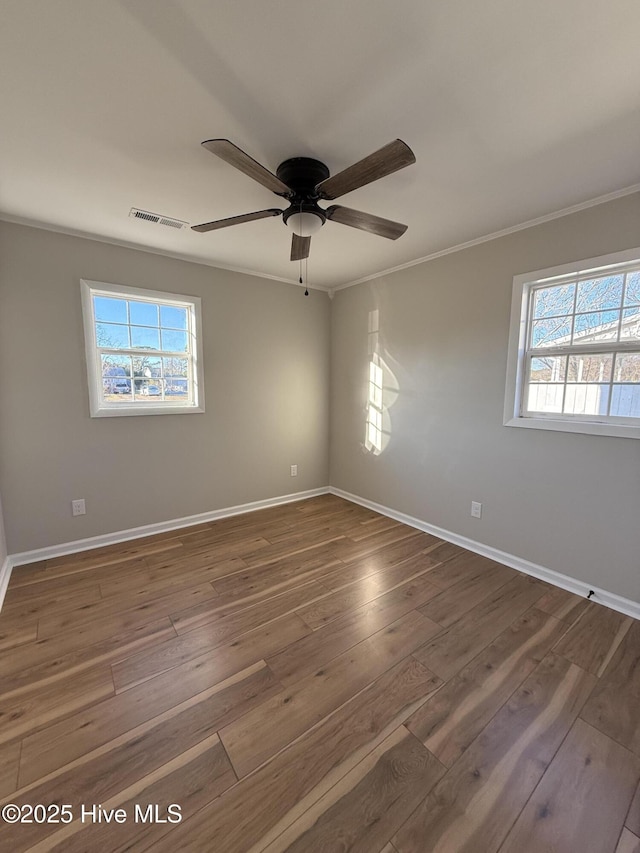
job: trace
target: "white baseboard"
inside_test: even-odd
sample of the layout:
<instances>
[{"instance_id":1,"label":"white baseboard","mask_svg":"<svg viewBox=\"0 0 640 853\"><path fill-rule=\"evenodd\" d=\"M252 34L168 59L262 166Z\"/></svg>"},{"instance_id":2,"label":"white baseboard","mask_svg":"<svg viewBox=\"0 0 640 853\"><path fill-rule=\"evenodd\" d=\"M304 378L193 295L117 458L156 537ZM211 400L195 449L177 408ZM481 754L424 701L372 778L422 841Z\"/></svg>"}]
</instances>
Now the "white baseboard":
<instances>
[{"instance_id":1,"label":"white baseboard","mask_svg":"<svg viewBox=\"0 0 640 853\"><path fill-rule=\"evenodd\" d=\"M329 493L329 486L300 492L193 515L83 539L10 555L7 559L11 567L67 555L108 545L120 543L160 533L168 532L257 510L272 507ZM1 583L2 574L0 574L0 592L2 588Z\"/></svg>"},{"instance_id":2,"label":"white baseboard","mask_svg":"<svg viewBox=\"0 0 640 853\"><path fill-rule=\"evenodd\" d=\"M476 553L581 596L586 597L592 589L595 594L590 599L636 619L640 619L640 604L603 589L531 562L519 557L430 524L406 514L334 487L330 487L328 492L373 510L379 513Z\"/></svg>"},{"instance_id":3,"label":"white baseboard","mask_svg":"<svg viewBox=\"0 0 640 853\"><path fill-rule=\"evenodd\" d=\"M531 562L524 559L436 526L393 509L337 488L330 486L220 509L195 515L147 525L34 550L8 555L0 569L0 609L4 598L13 567L66 555L112 544L116 544L159 533L168 532L220 519L330 493L360 505L454 544L581 596L585 597L593 590L592 600L632 617L640 620L640 604L603 589Z\"/></svg>"},{"instance_id":4,"label":"white baseboard","mask_svg":"<svg viewBox=\"0 0 640 853\"><path fill-rule=\"evenodd\" d=\"M7 556L0 567L0 611L1 609L8 586L12 569L12 562L8 556Z\"/></svg>"}]
</instances>

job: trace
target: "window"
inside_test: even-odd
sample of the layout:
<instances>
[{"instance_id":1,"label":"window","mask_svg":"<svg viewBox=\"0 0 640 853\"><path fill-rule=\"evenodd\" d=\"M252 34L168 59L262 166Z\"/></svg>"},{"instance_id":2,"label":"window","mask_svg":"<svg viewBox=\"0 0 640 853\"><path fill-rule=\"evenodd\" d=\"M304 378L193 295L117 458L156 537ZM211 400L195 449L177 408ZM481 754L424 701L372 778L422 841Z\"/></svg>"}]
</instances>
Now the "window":
<instances>
[{"instance_id":1,"label":"window","mask_svg":"<svg viewBox=\"0 0 640 853\"><path fill-rule=\"evenodd\" d=\"M91 417L130 415L204 412L201 338L200 299L159 292L88 281L81 281Z\"/></svg>"},{"instance_id":2,"label":"window","mask_svg":"<svg viewBox=\"0 0 640 853\"><path fill-rule=\"evenodd\" d=\"M507 425L640 438L640 249L572 265L516 277L514 283L505 419Z\"/></svg>"}]
</instances>

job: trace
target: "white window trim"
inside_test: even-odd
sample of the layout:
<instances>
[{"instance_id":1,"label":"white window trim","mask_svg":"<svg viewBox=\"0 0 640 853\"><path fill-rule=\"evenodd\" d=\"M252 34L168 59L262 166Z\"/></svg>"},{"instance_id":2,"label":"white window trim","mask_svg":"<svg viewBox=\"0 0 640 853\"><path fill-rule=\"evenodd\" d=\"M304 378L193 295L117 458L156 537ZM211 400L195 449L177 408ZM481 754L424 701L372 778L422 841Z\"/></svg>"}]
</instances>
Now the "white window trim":
<instances>
[{"instance_id":1,"label":"white window trim","mask_svg":"<svg viewBox=\"0 0 640 853\"><path fill-rule=\"evenodd\" d=\"M203 413L205 409L204 404L204 383L202 337L201 299L197 297L81 279L81 292L90 411L91 417L112 417ZM174 302L183 303L192 313L192 321L195 332L195 350L193 358L194 403L188 404L171 402L160 405L145 403L103 403L100 391L102 379L101 367L98 355L98 344L96 340L92 296L96 292L103 292L107 295L120 293L124 297L139 298L148 301Z\"/></svg>"},{"instance_id":2,"label":"white window trim","mask_svg":"<svg viewBox=\"0 0 640 853\"><path fill-rule=\"evenodd\" d=\"M548 279L594 272L615 271L616 266L632 263L640 258L640 247L615 253L515 276L513 280L505 401L503 422L505 426L640 439L640 426L609 421L603 422L581 418L557 418L549 414L524 417L521 413L527 327L528 293L531 287Z\"/></svg>"}]
</instances>

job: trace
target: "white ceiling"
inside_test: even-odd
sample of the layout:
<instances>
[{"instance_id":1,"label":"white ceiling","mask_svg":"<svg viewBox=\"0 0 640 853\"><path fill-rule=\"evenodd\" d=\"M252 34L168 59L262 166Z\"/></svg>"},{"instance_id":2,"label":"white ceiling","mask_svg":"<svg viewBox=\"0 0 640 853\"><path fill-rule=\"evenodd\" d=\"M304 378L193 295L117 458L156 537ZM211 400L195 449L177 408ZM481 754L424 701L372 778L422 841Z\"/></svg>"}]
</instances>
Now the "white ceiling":
<instances>
[{"instance_id":1,"label":"white ceiling","mask_svg":"<svg viewBox=\"0 0 640 853\"><path fill-rule=\"evenodd\" d=\"M640 183L640 5L637 0L326 0L320 4L299 0L2 0L0 39L0 163L0 216L132 244L214 265L295 281L299 270L289 261L290 231L275 217L205 234L156 226L128 218L132 206L195 223L277 206L283 201L199 146L202 139L227 137L271 170L290 156L311 156L325 161L333 174L399 136L415 150L417 164L342 197L338 203L409 224L408 233L394 242L330 222L313 238L308 277L312 286L335 287Z\"/></svg>"}]
</instances>

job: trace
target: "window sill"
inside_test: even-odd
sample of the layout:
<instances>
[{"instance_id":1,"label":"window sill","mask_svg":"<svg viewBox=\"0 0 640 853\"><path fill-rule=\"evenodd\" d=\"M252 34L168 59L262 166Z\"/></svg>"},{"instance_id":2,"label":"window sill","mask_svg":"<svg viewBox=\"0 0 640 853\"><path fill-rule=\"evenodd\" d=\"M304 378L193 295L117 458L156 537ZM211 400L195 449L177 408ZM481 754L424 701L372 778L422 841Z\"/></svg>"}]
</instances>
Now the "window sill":
<instances>
[{"instance_id":1,"label":"window sill","mask_svg":"<svg viewBox=\"0 0 640 853\"><path fill-rule=\"evenodd\" d=\"M519 417L514 417L504 421L504 426L548 430L584 434L607 436L622 438L640 439L640 426L631 425L611 424L587 421L573 421L549 418Z\"/></svg>"},{"instance_id":2,"label":"window sill","mask_svg":"<svg viewBox=\"0 0 640 853\"><path fill-rule=\"evenodd\" d=\"M152 406L144 405L118 408L102 407L91 410L91 418L133 416L191 414L204 413L205 409L201 406L174 406L170 407Z\"/></svg>"}]
</instances>

